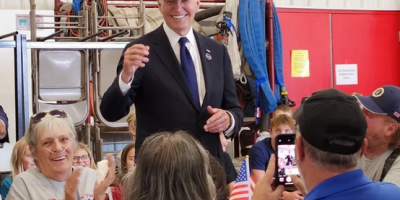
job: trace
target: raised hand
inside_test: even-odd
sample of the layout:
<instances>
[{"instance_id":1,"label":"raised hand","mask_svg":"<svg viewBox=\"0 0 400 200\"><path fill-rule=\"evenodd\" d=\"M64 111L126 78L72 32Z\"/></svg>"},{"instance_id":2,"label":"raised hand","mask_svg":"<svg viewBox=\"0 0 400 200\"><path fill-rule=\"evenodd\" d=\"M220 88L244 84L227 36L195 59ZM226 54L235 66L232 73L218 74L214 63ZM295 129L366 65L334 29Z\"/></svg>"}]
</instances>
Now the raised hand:
<instances>
[{"instance_id":1,"label":"raised hand","mask_svg":"<svg viewBox=\"0 0 400 200\"><path fill-rule=\"evenodd\" d=\"M98 184L96 183L94 190L94 194L95 200L104 200L105 198L105 193L107 189L113 182L115 178L115 161L114 157L110 154L108 154L106 155L108 162L108 172L106 177L102 182Z\"/></svg>"},{"instance_id":2,"label":"raised hand","mask_svg":"<svg viewBox=\"0 0 400 200\"><path fill-rule=\"evenodd\" d=\"M273 189L271 185L273 184L273 178L275 171L275 156L273 153L270 158L268 166L265 174L263 178L259 181L257 183L255 187L253 195L252 200L279 200L282 195L284 190L284 186L280 185L274 189Z\"/></svg>"},{"instance_id":3,"label":"raised hand","mask_svg":"<svg viewBox=\"0 0 400 200\"><path fill-rule=\"evenodd\" d=\"M142 44L136 44L128 48L124 53L124 58L123 69L121 73L121 78L123 82L128 83L129 83L132 78L133 77L136 70L140 67L145 67L145 62L146 64L149 60L148 56L149 54L150 47Z\"/></svg>"},{"instance_id":4,"label":"raised hand","mask_svg":"<svg viewBox=\"0 0 400 200\"><path fill-rule=\"evenodd\" d=\"M82 171L82 169L78 168L79 169L75 169L73 173L70 175L66 181L64 188L65 198L65 200L77 200L77 193L79 182L79 178Z\"/></svg>"}]
</instances>

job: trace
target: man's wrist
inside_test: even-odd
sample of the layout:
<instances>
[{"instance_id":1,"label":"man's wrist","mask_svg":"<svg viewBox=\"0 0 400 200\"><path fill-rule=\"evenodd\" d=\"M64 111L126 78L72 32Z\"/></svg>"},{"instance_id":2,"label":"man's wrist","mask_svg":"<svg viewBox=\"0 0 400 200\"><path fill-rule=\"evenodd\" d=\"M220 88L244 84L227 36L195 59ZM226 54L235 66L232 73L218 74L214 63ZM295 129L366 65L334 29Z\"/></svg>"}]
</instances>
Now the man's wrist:
<instances>
[{"instance_id":1,"label":"man's wrist","mask_svg":"<svg viewBox=\"0 0 400 200\"><path fill-rule=\"evenodd\" d=\"M235 122L232 114L228 111L225 112L229 115L229 120L230 120L228 128L224 132L225 137L229 139L230 137L231 139L234 134L234 124Z\"/></svg>"},{"instance_id":2,"label":"man's wrist","mask_svg":"<svg viewBox=\"0 0 400 200\"><path fill-rule=\"evenodd\" d=\"M226 128L226 132L232 125L232 124L233 118L232 120L233 116L230 114L232 113L230 113L227 111L226 111L229 117L229 125L227 129Z\"/></svg>"},{"instance_id":3,"label":"man's wrist","mask_svg":"<svg viewBox=\"0 0 400 200\"><path fill-rule=\"evenodd\" d=\"M132 81L133 76L129 76L125 75L124 71L122 71L121 74L121 80L126 84L127 84Z\"/></svg>"}]
</instances>

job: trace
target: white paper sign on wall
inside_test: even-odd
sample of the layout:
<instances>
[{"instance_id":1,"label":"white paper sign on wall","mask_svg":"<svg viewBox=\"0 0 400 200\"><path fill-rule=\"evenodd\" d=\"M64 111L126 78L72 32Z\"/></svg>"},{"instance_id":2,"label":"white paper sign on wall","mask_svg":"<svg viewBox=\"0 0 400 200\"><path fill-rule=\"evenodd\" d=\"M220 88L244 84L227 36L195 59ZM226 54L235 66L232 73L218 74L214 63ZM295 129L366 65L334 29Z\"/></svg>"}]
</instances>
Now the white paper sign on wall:
<instances>
[{"instance_id":1,"label":"white paper sign on wall","mask_svg":"<svg viewBox=\"0 0 400 200\"><path fill-rule=\"evenodd\" d=\"M358 68L357 64L336 64L335 67L336 85L357 85L358 83Z\"/></svg>"}]
</instances>

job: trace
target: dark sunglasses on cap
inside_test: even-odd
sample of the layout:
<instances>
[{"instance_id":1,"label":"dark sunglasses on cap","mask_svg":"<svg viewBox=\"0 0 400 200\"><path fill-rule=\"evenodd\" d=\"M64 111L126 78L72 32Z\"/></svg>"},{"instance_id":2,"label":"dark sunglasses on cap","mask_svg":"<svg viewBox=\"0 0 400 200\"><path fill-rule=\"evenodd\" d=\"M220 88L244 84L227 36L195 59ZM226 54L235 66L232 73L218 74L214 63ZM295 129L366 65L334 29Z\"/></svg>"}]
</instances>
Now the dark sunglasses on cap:
<instances>
[{"instance_id":1,"label":"dark sunglasses on cap","mask_svg":"<svg viewBox=\"0 0 400 200\"><path fill-rule=\"evenodd\" d=\"M48 114L49 114L55 117L60 118L66 118L67 116L67 115L64 111L60 110L52 110L48 112L41 112L37 113L31 117L30 122L34 124L34 123L38 123L39 122Z\"/></svg>"}]
</instances>

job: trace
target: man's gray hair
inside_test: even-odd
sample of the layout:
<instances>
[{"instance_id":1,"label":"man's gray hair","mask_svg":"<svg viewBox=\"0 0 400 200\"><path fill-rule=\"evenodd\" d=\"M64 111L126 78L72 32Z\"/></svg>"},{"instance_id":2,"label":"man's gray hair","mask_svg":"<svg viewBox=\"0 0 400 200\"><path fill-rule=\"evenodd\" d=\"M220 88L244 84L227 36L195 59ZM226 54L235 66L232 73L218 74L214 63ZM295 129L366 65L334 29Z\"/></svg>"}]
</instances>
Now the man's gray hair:
<instances>
[{"instance_id":1,"label":"man's gray hair","mask_svg":"<svg viewBox=\"0 0 400 200\"><path fill-rule=\"evenodd\" d=\"M305 139L301 137L303 146L305 153L313 162L318 168L323 168L329 171L334 172L342 172L358 166L358 162L360 158L361 149L354 154L346 155L328 152L320 150L309 144ZM347 146L355 145L354 141L348 140L341 138L336 138L331 141L332 144Z\"/></svg>"}]
</instances>

